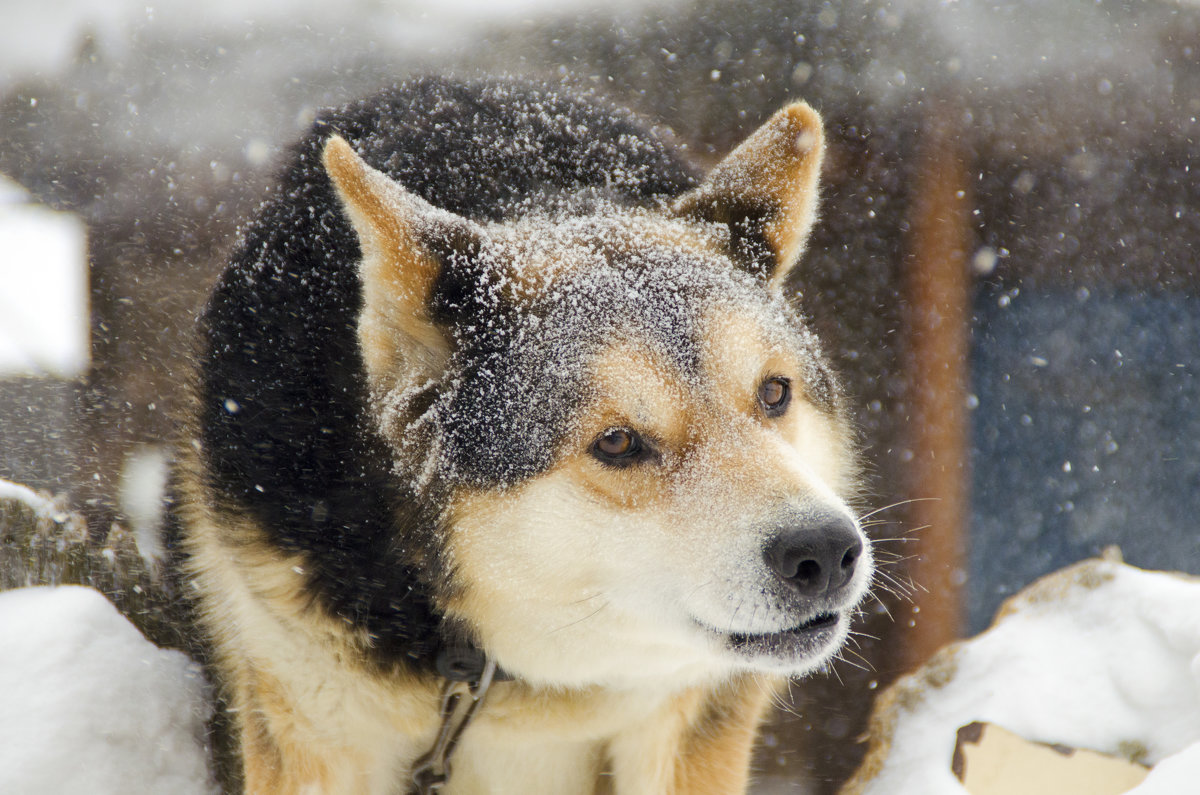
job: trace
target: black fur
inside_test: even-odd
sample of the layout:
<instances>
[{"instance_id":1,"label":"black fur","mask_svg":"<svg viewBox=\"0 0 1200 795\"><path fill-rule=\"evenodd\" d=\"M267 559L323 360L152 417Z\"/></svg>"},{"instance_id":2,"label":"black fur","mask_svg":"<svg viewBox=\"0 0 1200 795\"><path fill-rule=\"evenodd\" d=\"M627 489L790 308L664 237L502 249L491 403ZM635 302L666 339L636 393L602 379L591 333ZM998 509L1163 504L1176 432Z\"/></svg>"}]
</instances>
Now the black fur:
<instances>
[{"instance_id":1,"label":"black fur","mask_svg":"<svg viewBox=\"0 0 1200 795\"><path fill-rule=\"evenodd\" d=\"M700 219L725 225L730 232L730 252L734 260L740 267L765 282L773 276L779 264L766 237L765 225L776 209L764 200L756 202L745 198L742 202L732 202L728 196L723 196L720 202L703 203L696 209L695 215Z\"/></svg>"},{"instance_id":2,"label":"black fur","mask_svg":"<svg viewBox=\"0 0 1200 795\"><path fill-rule=\"evenodd\" d=\"M245 232L245 239L221 279L202 318L199 381L201 462L206 483L221 510L252 517L282 550L303 554L312 591L329 610L367 629L375 639L378 663L429 666L442 631L412 545L436 533L438 517L422 507L392 471L391 453L366 424L365 374L355 330L362 299L357 273L359 248L321 164L321 149L334 132L347 139L366 161L431 203L475 220L502 220L521 210L533 196L591 188L620 203L650 207L696 185L695 173L650 131L626 113L589 99L573 99L559 90L500 81L465 83L425 79L402 84L377 96L322 115L292 152L280 186ZM471 286L448 284L439 287L445 311ZM504 351L474 351L473 361L504 361ZM464 447L479 446L476 427L462 427ZM455 406L468 418L477 407Z\"/></svg>"}]
</instances>

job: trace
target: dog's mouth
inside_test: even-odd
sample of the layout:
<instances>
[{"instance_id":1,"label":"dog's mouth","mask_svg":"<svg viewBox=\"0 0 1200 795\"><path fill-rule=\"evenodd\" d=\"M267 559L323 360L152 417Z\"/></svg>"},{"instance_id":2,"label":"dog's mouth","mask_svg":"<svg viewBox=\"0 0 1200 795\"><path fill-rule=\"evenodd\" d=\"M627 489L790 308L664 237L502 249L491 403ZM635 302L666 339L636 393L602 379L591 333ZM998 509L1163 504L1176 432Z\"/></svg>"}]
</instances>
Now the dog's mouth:
<instances>
[{"instance_id":1,"label":"dog's mouth","mask_svg":"<svg viewBox=\"0 0 1200 795\"><path fill-rule=\"evenodd\" d=\"M753 651L767 646L785 644L817 638L821 635L830 633L836 629L840 616L836 613L823 613L795 627L777 632L748 634L742 633L730 633L727 637L731 648L735 651Z\"/></svg>"},{"instance_id":2,"label":"dog's mouth","mask_svg":"<svg viewBox=\"0 0 1200 795\"><path fill-rule=\"evenodd\" d=\"M818 658L825 658L842 635L843 614L836 612L821 613L798 625L784 630L760 633L721 632L727 648L737 656L748 660L786 666L803 665Z\"/></svg>"}]
</instances>

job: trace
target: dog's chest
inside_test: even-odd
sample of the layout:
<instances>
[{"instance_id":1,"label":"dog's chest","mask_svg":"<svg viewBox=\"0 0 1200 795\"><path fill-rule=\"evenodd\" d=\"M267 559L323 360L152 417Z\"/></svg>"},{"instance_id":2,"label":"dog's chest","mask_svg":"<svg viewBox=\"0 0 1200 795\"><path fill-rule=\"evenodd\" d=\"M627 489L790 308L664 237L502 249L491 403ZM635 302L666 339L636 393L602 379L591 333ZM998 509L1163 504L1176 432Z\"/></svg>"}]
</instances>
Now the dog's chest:
<instances>
[{"instance_id":1,"label":"dog's chest","mask_svg":"<svg viewBox=\"0 0 1200 795\"><path fill-rule=\"evenodd\" d=\"M525 688L500 685L495 699L487 702L455 753L448 793L513 793L546 792L580 795L606 791L603 785L613 767L612 750L628 735L645 735L652 745L672 746L679 723L679 695L654 690L622 692L595 690L551 693L530 691Z\"/></svg>"}]
</instances>

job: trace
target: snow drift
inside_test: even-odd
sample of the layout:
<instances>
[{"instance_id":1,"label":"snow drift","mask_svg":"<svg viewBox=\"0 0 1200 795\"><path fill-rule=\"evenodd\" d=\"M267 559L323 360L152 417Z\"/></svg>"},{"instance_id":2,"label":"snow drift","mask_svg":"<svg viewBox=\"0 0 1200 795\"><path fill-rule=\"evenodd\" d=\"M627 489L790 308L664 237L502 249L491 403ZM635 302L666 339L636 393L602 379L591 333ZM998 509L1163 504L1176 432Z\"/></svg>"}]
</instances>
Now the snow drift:
<instances>
[{"instance_id":1,"label":"snow drift","mask_svg":"<svg viewBox=\"0 0 1200 795\"><path fill-rule=\"evenodd\" d=\"M56 793L175 793L182 795L209 792L203 737L209 704L200 668L180 652L163 650L150 643L96 590L75 586L23 588L0 593L0 759L0 792L45 795Z\"/></svg>"},{"instance_id":2,"label":"snow drift","mask_svg":"<svg viewBox=\"0 0 1200 795\"><path fill-rule=\"evenodd\" d=\"M1193 791L1200 778L1200 579L1169 573L1145 571L1108 559L1085 561L1041 579L1004 604L991 628L975 638L946 647L919 671L902 678L880 697L871 722L869 754L858 774L841 792L882 795L966 795L950 769L958 728L976 721L996 724L1029 740L1094 750L1156 767L1130 795L1174 795Z\"/></svg>"}]
</instances>

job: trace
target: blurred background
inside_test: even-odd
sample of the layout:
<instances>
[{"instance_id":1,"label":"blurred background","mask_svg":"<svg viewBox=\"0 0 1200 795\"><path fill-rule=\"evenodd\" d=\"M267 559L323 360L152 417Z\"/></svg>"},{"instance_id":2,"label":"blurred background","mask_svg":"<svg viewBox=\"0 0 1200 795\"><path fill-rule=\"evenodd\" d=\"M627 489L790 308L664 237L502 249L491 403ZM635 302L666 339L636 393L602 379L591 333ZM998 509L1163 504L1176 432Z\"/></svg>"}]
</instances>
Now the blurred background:
<instances>
[{"instance_id":1,"label":"blurred background","mask_svg":"<svg viewBox=\"0 0 1200 795\"><path fill-rule=\"evenodd\" d=\"M670 127L699 163L714 162L786 101L802 97L823 111L830 135L822 218L793 287L851 386L869 469L865 501L884 566L854 645L827 673L793 686L790 702L765 732L758 761L760 793L832 793L857 765L872 696L947 640L984 629L1002 600L1036 577L1116 544L1135 566L1200 571L1200 142L1200 4L1183 0L1018 0L990 3L973 0L685 0L585 2L498 0L214 1L198 4L82 0L4 1L0 42L0 477L71 498L99 539L116 523L151 538L197 313L244 221L261 201L282 152L322 107L339 104L415 73L503 73L595 89Z\"/></svg>"}]
</instances>

